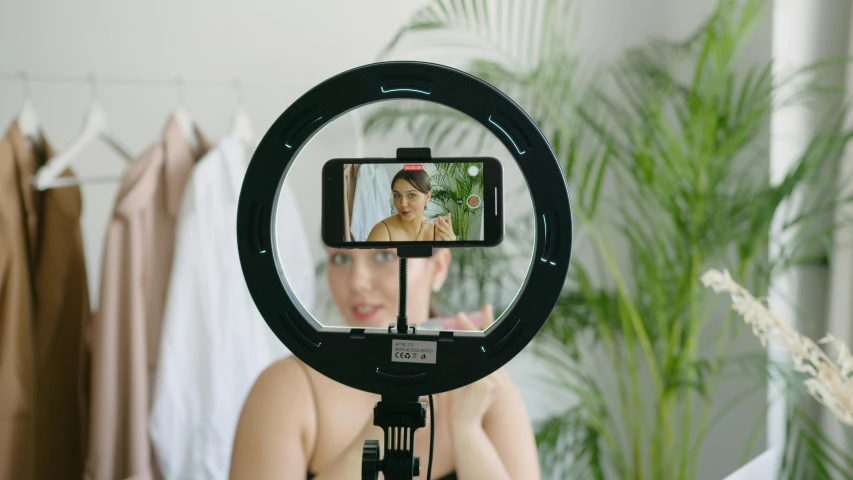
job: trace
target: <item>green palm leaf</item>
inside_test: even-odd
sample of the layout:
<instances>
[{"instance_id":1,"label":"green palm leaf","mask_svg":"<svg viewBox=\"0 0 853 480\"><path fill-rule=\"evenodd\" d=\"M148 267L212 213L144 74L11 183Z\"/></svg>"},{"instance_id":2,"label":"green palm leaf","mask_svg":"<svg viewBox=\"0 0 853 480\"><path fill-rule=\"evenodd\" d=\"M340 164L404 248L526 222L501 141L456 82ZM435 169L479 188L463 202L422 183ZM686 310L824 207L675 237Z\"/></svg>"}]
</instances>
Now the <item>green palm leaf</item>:
<instances>
[{"instance_id":1,"label":"green palm leaf","mask_svg":"<svg viewBox=\"0 0 853 480\"><path fill-rule=\"evenodd\" d=\"M740 331L737 323L713 321L711 300L698 283L703 267L727 265L741 282L760 295L766 292L771 272L825 256L830 230L820 219L848 200L835 198L833 184L840 175L840 159L853 133L845 123L845 108L828 115L790 173L777 185L768 184L766 141L770 116L775 108L833 92L814 82L782 95L781 88L790 78L775 77L769 61L741 69L737 62L755 27L768 11L764 0L719 0L711 17L684 41L654 40L627 52L620 60L582 85L572 42L573 2L553 0L438 0L430 3L402 27L383 52L384 59L415 46L463 57L460 68L500 88L521 105L547 136L570 183L578 225L576 238L594 238L594 250L585 258L573 259L568 284L535 343L535 353L559 376L558 386L572 398L565 409L539 426L538 437L544 469L574 478L695 479L703 443L714 423L707 417L724 377L732 372L728 347ZM376 109L366 124L367 134L383 135L401 126L438 155L452 155L461 145L485 145L491 134L462 113L422 104L398 106ZM501 249L454 250L455 295L486 298L490 283L501 281L513 254ZM768 247L772 219L792 196L806 188L815 192L784 228L807 232L798 238L796 248L770 261ZM845 465L830 454L812 428L790 433L804 438L791 456L795 471L817 472ZM449 209L459 194L452 188L438 188L436 196ZM507 222L508 232L530 232L528 222ZM600 375L602 368L615 371L610 393ZM709 350L699 343L709 331L718 337ZM817 65L796 73L816 73ZM607 236L616 232L618 245Z\"/></svg>"}]
</instances>

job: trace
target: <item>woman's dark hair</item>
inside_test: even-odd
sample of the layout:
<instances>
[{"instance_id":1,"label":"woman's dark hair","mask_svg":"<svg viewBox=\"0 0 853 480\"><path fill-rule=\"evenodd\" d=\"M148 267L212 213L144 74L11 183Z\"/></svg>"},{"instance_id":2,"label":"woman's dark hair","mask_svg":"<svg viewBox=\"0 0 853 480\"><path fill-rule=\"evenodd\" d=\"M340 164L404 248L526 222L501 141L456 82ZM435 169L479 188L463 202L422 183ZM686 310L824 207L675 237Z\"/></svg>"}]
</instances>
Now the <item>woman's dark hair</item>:
<instances>
[{"instance_id":1,"label":"woman's dark hair","mask_svg":"<svg viewBox=\"0 0 853 480\"><path fill-rule=\"evenodd\" d=\"M405 180L415 187L415 189L424 194L431 193L431 181L429 176L424 170L400 170L393 178L391 183L392 189L397 180Z\"/></svg>"}]
</instances>

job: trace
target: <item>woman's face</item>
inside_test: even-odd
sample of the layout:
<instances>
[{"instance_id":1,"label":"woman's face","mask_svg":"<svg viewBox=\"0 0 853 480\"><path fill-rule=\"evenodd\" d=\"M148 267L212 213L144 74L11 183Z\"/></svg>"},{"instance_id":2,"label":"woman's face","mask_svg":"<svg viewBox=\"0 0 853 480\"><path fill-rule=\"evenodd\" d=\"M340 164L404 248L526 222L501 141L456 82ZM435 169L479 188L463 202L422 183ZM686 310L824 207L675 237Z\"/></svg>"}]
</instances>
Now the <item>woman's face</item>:
<instances>
[{"instance_id":1,"label":"woman's face","mask_svg":"<svg viewBox=\"0 0 853 480\"><path fill-rule=\"evenodd\" d=\"M419 191L407 180L399 179L392 186L394 204L400 215L401 220L406 221L410 221L420 219L424 212L425 207L431 195L430 193L425 194Z\"/></svg>"},{"instance_id":2,"label":"woman's face","mask_svg":"<svg viewBox=\"0 0 853 480\"><path fill-rule=\"evenodd\" d=\"M327 276L332 296L344 319L350 326L384 328L397 320L399 293L399 262L394 249L371 250L353 249L328 249ZM446 249L437 251L431 259L408 259L408 279L407 314L410 325L423 323L428 317L432 284L442 283L446 276L450 255Z\"/></svg>"}]
</instances>

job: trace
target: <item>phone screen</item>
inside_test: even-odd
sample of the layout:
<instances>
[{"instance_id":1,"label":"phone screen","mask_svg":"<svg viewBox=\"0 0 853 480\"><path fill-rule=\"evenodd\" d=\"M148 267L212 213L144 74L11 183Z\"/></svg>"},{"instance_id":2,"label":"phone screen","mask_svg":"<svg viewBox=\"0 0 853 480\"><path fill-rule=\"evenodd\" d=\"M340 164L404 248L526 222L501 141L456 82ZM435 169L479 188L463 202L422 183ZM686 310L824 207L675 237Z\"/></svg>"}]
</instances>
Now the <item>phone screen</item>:
<instances>
[{"instance_id":1,"label":"phone screen","mask_svg":"<svg viewBox=\"0 0 853 480\"><path fill-rule=\"evenodd\" d=\"M500 242L503 235L502 206L502 170L498 161L490 158L454 158L450 159L431 159L425 162L369 159L329 161L324 169L324 211L323 222L324 242L331 246L378 248L395 245L429 243L437 246L494 245Z\"/></svg>"}]
</instances>

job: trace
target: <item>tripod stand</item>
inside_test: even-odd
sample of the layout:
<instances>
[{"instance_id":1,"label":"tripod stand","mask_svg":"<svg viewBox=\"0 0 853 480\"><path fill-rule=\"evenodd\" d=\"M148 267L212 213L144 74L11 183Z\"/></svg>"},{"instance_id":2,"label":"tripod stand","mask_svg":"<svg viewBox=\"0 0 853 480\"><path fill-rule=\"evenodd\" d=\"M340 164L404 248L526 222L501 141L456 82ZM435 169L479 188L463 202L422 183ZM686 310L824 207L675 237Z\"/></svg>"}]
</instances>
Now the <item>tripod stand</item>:
<instances>
[{"instance_id":1,"label":"tripod stand","mask_svg":"<svg viewBox=\"0 0 853 480\"><path fill-rule=\"evenodd\" d=\"M366 440L363 448L362 467L362 480L377 480L379 471L383 472L385 480L411 480L416 476L420 476L420 458L414 456L415 440L415 429L424 427L426 420L426 410L424 404L418 401L392 400L383 397L374 408L374 425L379 426L384 429L385 458L379 459L380 451L379 442L375 440Z\"/></svg>"},{"instance_id":2,"label":"tripod stand","mask_svg":"<svg viewBox=\"0 0 853 480\"><path fill-rule=\"evenodd\" d=\"M411 480L416 476L420 476L420 458L414 456L416 430L426 425L426 406L416 398L396 398L383 395L381 399L374 407L374 425L382 428L384 432L384 458L380 459L379 441L367 440L363 446L362 469L362 480L377 480L379 472L383 472L385 480ZM392 333L395 328L397 333L407 334L411 328L412 335L416 332L416 326L408 326L406 311L407 279L408 257L428 257L432 255L432 246L398 248L399 264L399 286L400 294L397 324L388 326L388 333ZM434 415L431 415L430 448L430 456L427 478L431 473L431 469L434 435ZM430 406L432 411L432 399L430 395Z\"/></svg>"}]
</instances>

